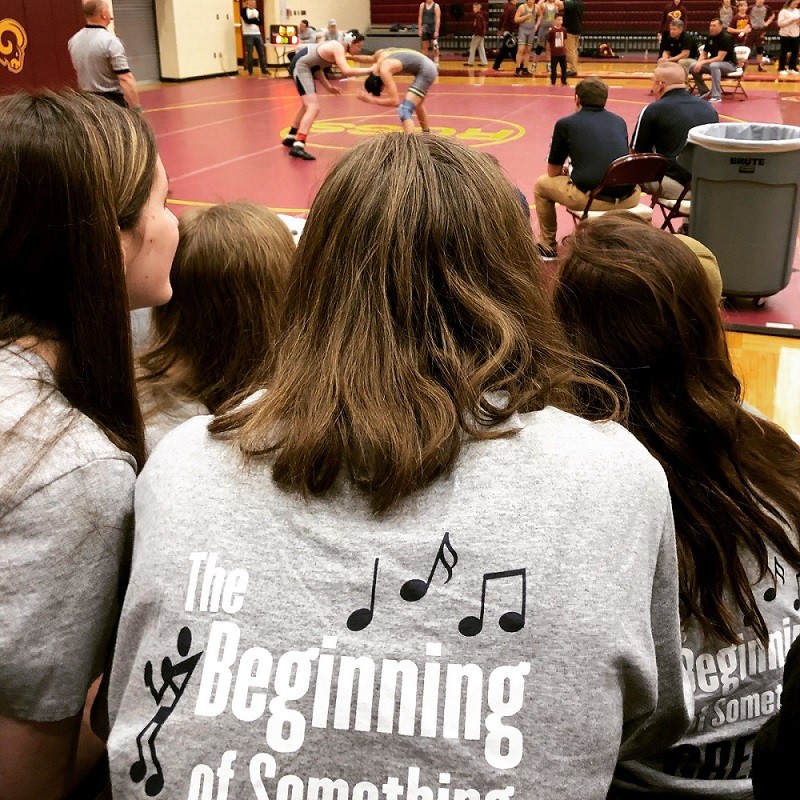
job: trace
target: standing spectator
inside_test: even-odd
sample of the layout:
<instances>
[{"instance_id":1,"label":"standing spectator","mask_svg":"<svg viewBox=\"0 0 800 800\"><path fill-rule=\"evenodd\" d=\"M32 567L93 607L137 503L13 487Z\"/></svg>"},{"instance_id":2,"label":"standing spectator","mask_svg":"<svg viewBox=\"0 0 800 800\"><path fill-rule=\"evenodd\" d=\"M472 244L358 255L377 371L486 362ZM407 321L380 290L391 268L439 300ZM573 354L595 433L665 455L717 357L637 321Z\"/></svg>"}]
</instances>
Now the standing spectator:
<instances>
[{"instance_id":1,"label":"standing spectator","mask_svg":"<svg viewBox=\"0 0 800 800\"><path fill-rule=\"evenodd\" d=\"M260 27L262 23L259 11L256 7L256 0L246 0L241 10L242 32L245 61L245 65L249 75L253 75L253 64L252 51L255 47L258 57L261 75L269 75L266 62L264 43Z\"/></svg>"},{"instance_id":2,"label":"standing spectator","mask_svg":"<svg viewBox=\"0 0 800 800\"><path fill-rule=\"evenodd\" d=\"M771 63L770 58L764 54L764 47L767 27L774 21L775 15L765 4L765 0L755 0L755 4L749 10L749 21L750 29L745 39L745 44L756 52L756 61L759 71L764 71L764 65Z\"/></svg>"},{"instance_id":3,"label":"standing spectator","mask_svg":"<svg viewBox=\"0 0 800 800\"><path fill-rule=\"evenodd\" d=\"M537 43L535 49L536 60L535 61L534 72L538 71L539 56L544 54L546 59L551 58L553 53L547 53L548 34L553 25L556 14L563 9L563 4L562 0L539 0L538 4L539 14L539 18L537 36Z\"/></svg>"},{"instance_id":4,"label":"standing spectator","mask_svg":"<svg viewBox=\"0 0 800 800\"><path fill-rule=\"evenodd\" d=\"M517 48L517 42L516 35L518 26L514 19L516 11L516 6L514 0L506 0L499 23L498 31L502 39L501 47L498 52L493 64L493 70L500 70L502 62L505 58L510 58L516 62Z\"/></svg>"},{"instance_id":5,"label":"standing spectator","mask_svg":"<svg viewBox=\"0 0 800 800\"><path fill-rule=\"evenodd\" d=\"M745 39L750 31L750 20L747 3L747 0L737 0L736 10L726 31L736 38L736 44L744 44Z\"/></svg>"},{"instance_id":6,"label":"standing spectator","mask_svg":"<svg viewBox=\"0 0 800 800\"><path fill-rule=\"evenodd\" d=\"M679 64L668 61L661 61L653 72L653 94L656 99L642 110L632 136L631 148L634 152L645 153L655 152L668 158L671 161L661 185L660 196L669 199L677 199L691 178L691 173L678 164L676 158L685 146L691 127L720 121L716 109L699 98L689 93L686 87L686 72ZM658 185L643 184L641 188L651 194L658 190Z\"/></svg>"},{"instance_id":7,"label":"standing spectator","mask_svg":"<svg viewBox=\"0 0 800 800\"><path fill-rule=\"evenodd\" d=\"M438 39L440 31L441 17L441 9L438 3L433 0L425 0L419 5L418 24L418 28L421 41L421 52L427 55L432 47L435 56L438 50Z\"/></svg>"},{"instance_id":8,"label":"standing spectator","mask_svg":"<svg viewBox=\"0 0 800 800\"><path fill-rule=\"evenodd\" d=\"M316 40L317 31L309 25L308 19L304 19L299 22L297 29L298 33L298 39L299 43L314 43Z\"/></svg>"},{"instance_id":9,"label":"standing spectator","mask_svg":"<svg viewBox=\"0 0 800 800\"><path fill-rule=\"evenodd\" d=\"M570 38L563 26L563 14L559 13L555 15L554 23L548 32L547 43L550 53L550 84L555 86L557 67L560 67L561 75L561 85L568 86L567 77L566 41Z\"/></svg>"},{"instance_id":10,"label":"standing spectator","mask_svg":"<svg viewBox=\"0 0 800 800\"><path fill-rule=\"evenodd\" d=\"M575 77L578 73L578 62L584 5L583 0L563 0L564 26L568 34L566 43L567 53L568 77Z\"/></svg>"},{"instance_id":11,"label":"standing spectator","mask_svg":"<svg viewBox=\"0 0 800 800\"><path fill-rule=\"evenodd\" d=\"M670 22L674 20L681 20L686 27L687 21L686 7L681 0L672 0L663 8L661 22L659 28L659 34L668 33Z\"/></svg>"},{"instance_id":12,"label":"standing spectator","mask_svg":"<svg viewBox=\"0 0 800 800\"><path fill-rule=\"evenodd\" d=\"M660 55L659 62L665 63L670 62L677 63L687 72L693 67L699 56L699 52L695 37L686 31L683 22L678 19L670 23L669 32L662 35L661 42L659 47Z\"/></svg>"},{"instance_id":13,"label":"standing spectator","mask_svg":"<svg viewBox=\"0 0 800 800\"><path fill-rule=\"evenodd\" d=\"M526 0L518 6L515 16L515 22L519 25L518 34L518 46L516 75L527 76L531 74L527 67L528 57L535 43L536 31L536 25L539 13L535 0Z\"/></svg>"},{"instance_id":14,"label":"standing spectator","mask_svg":"<svg viewBox=\"0 0 800 800\"><path fill-rule=\"evenodd\" d=\"M718 15L724 27L727 29L731 24L734 13L734 9L731 3L731 0L722 0L722 5L718 11Z\"/></svg>"},{"instance_id":15,"label":"standing spectator","mask_svg":"<svg viewBox=\"0 0 800 800\"><path fill-rule=\"evenodd\" d=\"M488 64L484 43L485 38L488 28L488 21L479 2L475 2L472 7L473 9L473 34L471 40L468 58L466 65L473 66L476 53L477 51L481 66L486 67Z\"/></svg>"},{"instance_id":16,"label":"standing spectator","mask_svg":"<svg viewBox=\"0 0 800 800\"><path fill-rule=\"evenodd\" d=\"M691 69L691 73L694 77L697 89L703 98L715 103L721 102L722 89L721 84L721 78L737 68L733 37L724 29L719 18L713 18L709 24L709 36L706 38L703 57L697 61ZM710 74L712 79L712 88L710 92L702 77L703 74Z\"/></svg>"},{"instance_id":17,"label":"standing spectator","mask_svg":"<svg viewBox=\"0 0 800 800\"><path fill-rule=\"evenodd\" d=\"M107 30L112 18L107 0L84 0L82 5L86 26L69 39L68 48L81 90L97 94L122 106L126 105L135 110L141 110L140 101L136 81L130 69L122 42Z\"/></svg>"},{"instance_id":18,"label":"standing spectator","mask_svg":"<svg viewBox=\"0 0 800 800\"><path fill-rule=\"evenodd\" d=\"M535 185L534 198L540 233L539 254L545 260L555 260L557 226L556 203L575 209L583 209L592 190L599 185L610 163L629 152L627 127L623 118L605 109L608 93L608 85L596 78L587 78L580 81L575 88L576 112L557 121L554 128L547 164L547 173L538 178ZM628 209L638 204L640 192L636 186L609 187L607 194L595 200L592 207L596 210ZM569 175L565 164L569 158L573 169Z\"/></svg>"},{"instance_id":19,"label":"standing spectator","mask_svg":"<svg viewBox=\"0 0 800 800\"><path fill-rule=\"evenodd\" d=\"M779 12L777 23L780 40L779 74L783 76L791 74L798 74L797 66L800 41L800 0L789 0Z\"/></svg>"}]
</instances>

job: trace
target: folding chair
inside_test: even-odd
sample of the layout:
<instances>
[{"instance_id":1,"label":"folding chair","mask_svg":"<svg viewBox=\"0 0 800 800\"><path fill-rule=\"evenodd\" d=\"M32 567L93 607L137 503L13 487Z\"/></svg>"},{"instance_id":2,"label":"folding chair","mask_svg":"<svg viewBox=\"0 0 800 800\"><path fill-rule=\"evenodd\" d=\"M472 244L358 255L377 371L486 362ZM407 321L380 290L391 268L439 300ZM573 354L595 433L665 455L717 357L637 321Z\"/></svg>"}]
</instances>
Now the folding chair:
<instances>
[{"instance_id":1,"label":"folding chair","mask_svg":"<svg viewBox=\"0 0 800 800\"><path fill-rule=\"evenodd\" d=\"M604 190L613 187L651 183L661 183L668 167L670 161L663 156L652 153L626 155L618 158L610 164L600 184L590 192L585 207L581 210L567 209L576 224L584 219L602 216L608 211L590 210L594 199L603 199ZM640 202L637 206L625 210L649 220L652 220L653 206Z\"/></svg>"},{"instance_id":2,"label":"folding chair","mask_svg":"<svg viewBox=\"0 0 800 800\"><path fill-rule=\"evenodd\" d=\"M677 199L669 199L661 197L657 194L652 194L652 209L658 207L661 211L664 218L661 227L662 230L667 229L672 233L676 233L673 223L676 219L688 218L691 210L691 199L685 199L691 188L691 182L689 181L684 185L682 190Z\"/></svg>"},{"instance_id":3,"label":"folding chair","mask_svg":"<svg viewBox=\"0 0 800 800\"><path fill-rule=\"evenodd\" d=\"M741 102L748 97L742 83L742 81L751 51L751 48L744 46L735 46L734 51L737 62L737 69L727 74L721 81L722 91L724 95L728 95L735 97L738 92L744 96L739 98ZM734 84L732 91L725 91L725 85L730 82Z\"/></svg>"}]
</instances>

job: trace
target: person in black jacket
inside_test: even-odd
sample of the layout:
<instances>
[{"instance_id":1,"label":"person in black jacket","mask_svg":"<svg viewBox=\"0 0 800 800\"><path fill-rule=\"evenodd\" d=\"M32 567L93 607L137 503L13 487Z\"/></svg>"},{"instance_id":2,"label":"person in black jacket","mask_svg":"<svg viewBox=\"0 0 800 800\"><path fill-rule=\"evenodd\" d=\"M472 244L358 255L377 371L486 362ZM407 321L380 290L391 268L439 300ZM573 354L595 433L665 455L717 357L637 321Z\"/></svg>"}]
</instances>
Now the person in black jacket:
<instances>
[{"instance_id":1,"label":"person in black jacket","mask_svg":"<svg viewBox=\"0 0 800 800\"><path fill-rule=\"evenodd\" d=\"M578 73L578 60L584 8L584 0L563 0L564 27L569 35L566 41L568 77L575 77Z\"/></svg>"}]
</instances>

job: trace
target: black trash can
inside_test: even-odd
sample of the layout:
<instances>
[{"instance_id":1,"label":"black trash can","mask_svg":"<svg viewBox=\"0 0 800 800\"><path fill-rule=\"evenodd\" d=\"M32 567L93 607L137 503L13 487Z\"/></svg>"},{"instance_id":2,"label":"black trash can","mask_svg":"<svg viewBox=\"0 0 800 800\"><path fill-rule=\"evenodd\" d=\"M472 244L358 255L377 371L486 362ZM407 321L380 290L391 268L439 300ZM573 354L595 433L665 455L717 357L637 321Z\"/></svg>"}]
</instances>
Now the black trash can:
<instances>
[{"instance_id":1,"label":"black trash can","mask_svg":"<svg viewBox=\"0 0 800 800\"><path fill-rule=\"evenodd\" d=\"M751 297L757 301L785 289L791 276L800 212L800 127L765 123L713 123L695 127L689 131L687 144L677 160L692 173L691 213L689 219L689 234L710 248L719 261L724 293L729 296Z\"/></svg>"}]
</instances>

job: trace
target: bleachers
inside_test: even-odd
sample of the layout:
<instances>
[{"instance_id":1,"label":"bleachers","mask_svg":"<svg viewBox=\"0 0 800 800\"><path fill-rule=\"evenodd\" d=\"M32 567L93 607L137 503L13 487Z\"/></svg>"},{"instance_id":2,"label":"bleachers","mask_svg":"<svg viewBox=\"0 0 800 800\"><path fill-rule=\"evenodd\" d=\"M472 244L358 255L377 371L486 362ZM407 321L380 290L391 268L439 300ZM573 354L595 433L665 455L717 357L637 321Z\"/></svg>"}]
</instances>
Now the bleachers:
<instances>
[{"instance_id":1,"label":"bleachers","mask_svg":"<svg viewBox=\"0 0 800 800\"><path fill-rule=\"evenodd\" d=\"M588 34L595 32L606 32L642 34L656 34L666 0L584 0L584 32ZM404 25L416 24L420 2L399 2L395 0L371 0L371 17L373 26L389 26L398 22ZM472 11L471 0L461 0L464 16L458 22L452 14L453 2L441 2L442 16L442 33L455 34L467 34L471 31ZM722 0L692 0L688 3L689 29L693 31L705 31L709 21L717 12ZM490 33L495 32L504 0L488 0ZM773 2L773 7L777 10L777 4Z\"/></svg>"}]
</instances>

